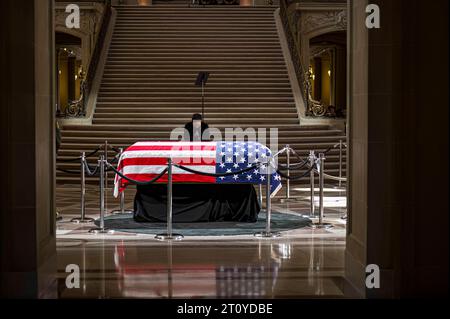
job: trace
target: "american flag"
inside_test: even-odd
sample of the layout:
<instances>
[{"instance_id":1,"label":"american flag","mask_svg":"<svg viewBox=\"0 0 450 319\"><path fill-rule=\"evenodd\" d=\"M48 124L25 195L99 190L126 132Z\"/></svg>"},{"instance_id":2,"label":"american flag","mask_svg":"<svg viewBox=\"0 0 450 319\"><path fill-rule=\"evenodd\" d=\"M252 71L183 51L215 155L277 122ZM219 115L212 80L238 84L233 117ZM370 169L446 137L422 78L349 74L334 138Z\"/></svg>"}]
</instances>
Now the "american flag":
<instances>
[{"instance_id":1,"label":"american flag","mask_svg":"<svg viewBox=\"0 0 450 319\"><path fill-rule=\"evenodd\" d=\"M154 178L167 167L167 158L172 158L173 164L183 166L203 173L220 174L227 173L232 175L219 177L195 174L174 166L172 170L172 179L174 183L242 183L267 185L267 165L271 152L269 148L257 142L211 142L153 141L151 142L138 142L126 149L120 157L117 167L118 171L128 178L141 182L145 182ZM275 196L281 187L281 179L272 165L271 171L271 197ZM116 175L115 182L114 196L118 196L119 192L123 191L130 182ZM261 165L246 172L233 174L258 164ZM167 183L167 173L157 182L162 183Z\"/></svg>"}]
</instances>

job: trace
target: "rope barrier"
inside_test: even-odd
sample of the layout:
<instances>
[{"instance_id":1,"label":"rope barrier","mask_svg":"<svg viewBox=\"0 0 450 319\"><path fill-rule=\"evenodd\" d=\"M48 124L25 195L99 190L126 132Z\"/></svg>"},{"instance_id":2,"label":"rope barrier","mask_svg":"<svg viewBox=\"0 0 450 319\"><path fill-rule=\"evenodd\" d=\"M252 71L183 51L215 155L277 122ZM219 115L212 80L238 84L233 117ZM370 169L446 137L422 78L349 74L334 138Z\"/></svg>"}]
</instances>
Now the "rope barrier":
<instances>
[{"instance_id":1,"label":"rope barrier","mask_svg":"<svg viewBox=\"0 0 450 319\"><path fill-rule=\"evenodd\" d=\"M346 149L347 148L347 144L343 142L342 143L342 147L343 145ZM334 145L334 148L338 147L340 144L341 143L338 143Z\"/></svg>"},{"instance_id":2,"label":"rope barrier","mask_svg":"<svg viewBox=\"0 0 450 319\"><path fill-rule=\"evenodd\" d=\"M324 155L326 154L333 149L339 146L341 144L339 143L336 144L332 146L331 146L324 151L320 151L316 153L323 153ZM346 147L347 147L347 144L346 143L342 143L343 146Z\"/></svg>"},{"instance_id":3,"label":"rope barrier","mask_svg":"<svg viewBox=\"0 0 450 319\"><path fill-rule=\"evenodd\" d=\"M278 162L278 166L282 167L282 168L287 170L291 170L291 166L293 168L301 169L309 163L309 158L304 159L299 156L291 147L286 147L281 151L285 151L287 150L292 152L297 158L300 162L287 165L279 163Z\"/></svg>"},{"instance_id":4,"label":"rope barrier","mask_svg":"<svg viewBox=\"0 0 450 319\"><path fill-rule=\"evenodd\" d=\"M335 148L334 144L333 146L331 146L324 151L320 151L316 152L320 154L321 153L325 155L326 154L331 151L331 150Z\"/></svg>"},{"instance_id":5,"label":"rope barrier","mask_svg":"<svg viewBox=\"0 0 450 319\"><path fill-rule=\"evenodd\" d=\"M57 161L64 162L75 162L80 160L81 158L81 156L78 156L78 157L70 159L61 159ZM85 158L90 157L98 153L102 148L102 146L99 146L99 147L90 153L84 156L87 157Z\"/></svg>"},{"instance_id":6,"label":"rope barrier","mask_svg":"<svg viewBox=\"0 0 450 319\"><path fill-rule=\"evenodd\" d=\"M91 176L97 175L97 173L99 168L98 164L94 169L92 173L91 168L87 162L88 161L84 161L85 168L87 172L88 175Z\"/></svg>"},{"instance_id":7,"label":"rope barrier","mask_svg":"<svg viewBox=\"0 0 450 319\"><path fill-rule=\"evenodd\" d=\"M69 159L60 159L57 161L68 163L72 162L76 162L80 160L81 158L81 156L78 157Z\"/></svg>"},{"instance_id":8,"label":"rope barrier","mask_svg":"<svg viewBox=\"0 0 450 319\"><path fill-rule=\"evenodd\" d=\"M300 169L307 165L309 163L308 159L307 159L303 161L303 162L291 164L289 166L284 164L278 163L278 167L279 166L284 169L289 170L292 168Z\"/></svg>"},{"instance_id":9,"label":"rope barrier","mask_svg":"<svg viewBox=\"0 0 450 319\"><path fill-rule=\"evenodd\" d=\"M116 152L116 153L120 153L122 151L120 149L112 146L110 146L112 150Z\"/></svg>"},{"instance_id":10,"label":"rope barrier","mask_svg":"<svg viewBox=\"0 0 450 319\"><path fill-rule=\"evenodd\" d=\"M74 174L79 175L80 173L80 171L72 171L63 169L57 168L57 170L68 174L72 174L76 175Z\"/></svg>"},{"instance_id":11,"label":"rope barrier","mask_svg":"<svg viewBox=\"0 0 450 319\"><path fill-rule=\"evenodd\" d=\"M324 173L323 172L323 176L329 179L335 180L338 181L342 181L346 182L347 180L347 178L343 178L342 176L342 178L331 175ZM316 169L314 169L315 173L319 174L319 171Z\"/></svg>"},{"instance_id":12,"label":"rope barrier","mask_svg":"<svg viewBox=\"0 0 450 319\"><path fill-rule=\"evenodd\" d=\"M277 170L277 173L282 177L289 180L299 180L305 177L310 174L310 173L313 169L313 167L310 167L305 173L299 176L289 176L283 173L279 170Z\"/></svg>"},{"instance_id":13,"label":"rope barrier","mask_svg":"<svg viewBox=\"0 0 450 319\"><path fill-rule=\"evenodd\" d=\"M323 176L329 179L335 180L338 181L342 181L346 182L347 180L347 178L341 177L342 178L335 176L331 175L324 173L323 172ZM320 173L318 169L313 166L311 167L310 165L309 173L312 170L319 175ZM316 164L317 168L319 166L317 162Z\"/></svg>"},{"instance_id":14,"label":"rope barrier","mask_svg":"<svg viewBox=\"0 0 450 319\"><path fill-rule=\"evenodd\" d=\"M156 177L149 181L144 182L131 179L122 174L122 173L113 167L110 163L106 162L106 165L114 172L122 178L133 184L141 186L144 186L152 184L159 180L159 179L167 173L168 169L167 167L159 174Z\"/></svg>"}]
</instances>

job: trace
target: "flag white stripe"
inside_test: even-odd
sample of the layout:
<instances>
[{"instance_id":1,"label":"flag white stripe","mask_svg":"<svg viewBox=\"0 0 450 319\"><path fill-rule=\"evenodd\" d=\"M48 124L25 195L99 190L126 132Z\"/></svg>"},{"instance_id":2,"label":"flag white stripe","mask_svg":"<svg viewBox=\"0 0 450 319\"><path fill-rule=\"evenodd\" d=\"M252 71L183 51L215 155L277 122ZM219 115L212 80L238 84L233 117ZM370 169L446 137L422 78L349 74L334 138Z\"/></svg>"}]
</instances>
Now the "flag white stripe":
<instances>
[{"instance_id":1,"label":"flag white stripe","mask_svg":"<svg viewBox=\"0 0 450 319\"><path fill-rule=\"evenodd\" d=\"M216 151L198 150L140 150L138 151L128 151L123 153L121 159L130 158L160 157L165 158L203 158L203 159L207 158L216 159Z\"/></svg>"},{"instance_id":2,"label":"flag white stripe","mask_svg":"<svg viewBox=\"0 0 450 319\"><path fill-rule=\"evenodd\" d=\"M180 146L190 146L188 147L195 146L193 147L198 146L215 147L216 146L216 142L182 142L172 141L174 142L168 141L161 141L157 142L138 142L132 145L135 146L172 146L176 147Z\"/></svg>"},{"instance_id":3,"label":"flag white stripe","mask_svg":"<svg viewBox=\"0 0 450 319\"><path fill-rule=\"evenodd\" d=\"M158 174L162 172L168 165L128 165L123 168L122 174L126 175L131 174ZM208 166L190 165L183 165L183 166L200 172L207 173L215 173L215 165ZM173 167L172 170L173 174L193 174L177 167Z\"/></svg>"}]
</instances>

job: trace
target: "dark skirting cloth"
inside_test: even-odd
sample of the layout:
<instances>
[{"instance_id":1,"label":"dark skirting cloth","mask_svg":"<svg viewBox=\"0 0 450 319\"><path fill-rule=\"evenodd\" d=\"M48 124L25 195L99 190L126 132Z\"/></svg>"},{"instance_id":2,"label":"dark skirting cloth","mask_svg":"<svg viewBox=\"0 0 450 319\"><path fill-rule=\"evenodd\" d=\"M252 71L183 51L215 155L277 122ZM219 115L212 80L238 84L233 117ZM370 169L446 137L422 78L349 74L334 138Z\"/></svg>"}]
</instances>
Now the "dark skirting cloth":
<instances>
[{"instance_id":1,"label":"dark skirting cloth","mask_svg":"<svg viewBox=\"0 0 450 319\"><path fill-rule=\"evenodd\" d=\"M173 184L173 222L179 223L184 222L201 222L224 221L256 222L260 208L256 192L253 185L249 184ZM137 191L134 203L134 219L138 222L166 222L167 218L167 184L154 184L147 186L137 186Z\"/></svg>"}]
</instances>

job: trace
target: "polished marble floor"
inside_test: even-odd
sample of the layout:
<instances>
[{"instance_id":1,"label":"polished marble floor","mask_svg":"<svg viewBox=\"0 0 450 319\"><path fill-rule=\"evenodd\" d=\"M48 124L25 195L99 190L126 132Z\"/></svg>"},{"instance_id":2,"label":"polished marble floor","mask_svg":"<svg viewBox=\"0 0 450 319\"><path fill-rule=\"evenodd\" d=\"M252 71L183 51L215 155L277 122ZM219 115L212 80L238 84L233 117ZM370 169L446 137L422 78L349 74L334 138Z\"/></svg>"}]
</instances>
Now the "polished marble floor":
<instances>
[{"instance_id":1,"label":"polished marble floor","mask_svg":"<svg viewBox=\"0 0 450 319\"><path fill-rule=\"evenodd\" d=\"M251 235L229 236L187 236L182 241L162 242L155 240L154 235L129 233L117 233L105 235L89 234L93 224L72 224L70 219L80 214L78 187L62 186L58 189L57 205L63 219L57 223L57 238L59 293L60 298L343 298L344 279L345 220L341 218L345 213L345 194L332 188L327 189L325 201L325 221L335 225L330 229L315 229L308 227L286 231L276 238L258 238ZM300 190L293 190L293 195L303 201L283 203L276 199L273 204L273 210L287 214L309 214L309 198ZM70 289L66 287L66 267L72 263L80 267L80 288ZM87 190L87 217L98 218L98 193L94 186ZM108 213L119 208L117 200L108 195L107 203ZM134 190L127 190L126 208L131 208Z\"/></svg>"}]
</instances>

